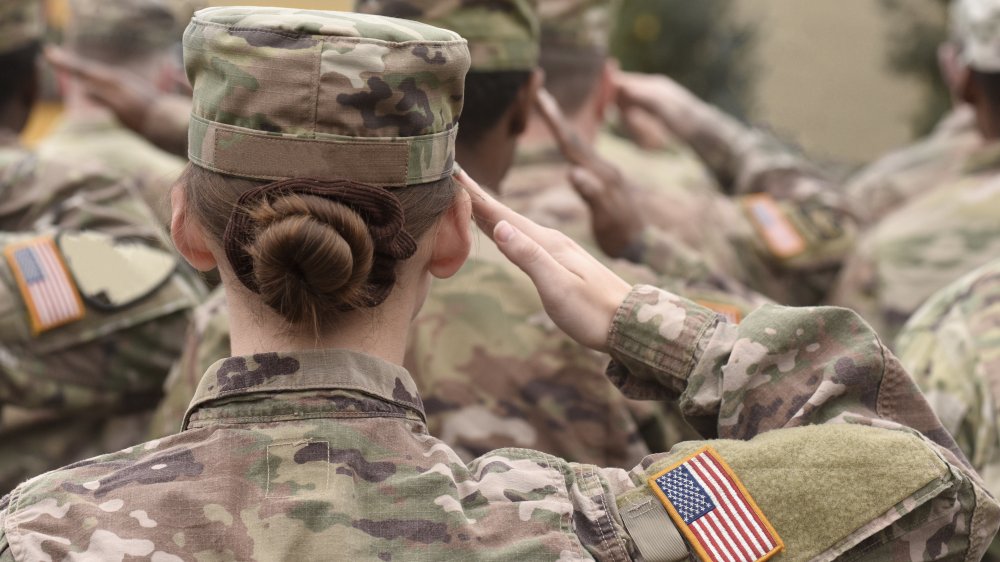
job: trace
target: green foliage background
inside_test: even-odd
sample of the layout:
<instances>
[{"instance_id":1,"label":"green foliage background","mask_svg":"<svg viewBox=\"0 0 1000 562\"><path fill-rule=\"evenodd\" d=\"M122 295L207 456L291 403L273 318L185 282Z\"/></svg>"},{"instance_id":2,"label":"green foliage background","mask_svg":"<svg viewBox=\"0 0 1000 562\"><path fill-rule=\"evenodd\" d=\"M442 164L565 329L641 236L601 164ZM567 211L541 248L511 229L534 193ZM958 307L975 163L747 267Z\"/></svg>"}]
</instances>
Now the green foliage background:
<instances>
[{"instance_id":1,"label":"green foliage background","mask_svg":"<svg viewBox=\"0 0 1000 562\"><path fill-rule=\"evenodd\" d=\"M627 70L667 74L705 99L738 116L745 117L753 104L754 78L757 67L754 30L747 24L736 22L733 16L733 0L623 0L620 5L618 25L612 41L612 50Z\"/></svg>"}]
</instances>

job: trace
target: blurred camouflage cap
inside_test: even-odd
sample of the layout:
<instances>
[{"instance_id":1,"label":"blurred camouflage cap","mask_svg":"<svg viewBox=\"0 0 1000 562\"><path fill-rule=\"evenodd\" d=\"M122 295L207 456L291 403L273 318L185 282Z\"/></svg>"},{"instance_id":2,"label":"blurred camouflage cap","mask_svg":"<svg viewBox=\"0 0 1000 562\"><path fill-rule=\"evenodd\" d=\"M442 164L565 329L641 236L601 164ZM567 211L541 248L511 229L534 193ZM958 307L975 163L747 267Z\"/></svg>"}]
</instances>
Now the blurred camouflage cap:
<instances>
[{"instance_id":1,"label":"blurred camouflage cap","mask_svg":"<svg viewBox=\"0 0 1000 562\"><path fill-rule=\"evenodd\" d=\"M329 181L346 180L388 187L427 183L452 175L456 137L470 55L466 41L453 32L410 21L360 14L275 8L222 7L197 11L184 35L184 50L187 75L194 89L192 117L189 129L189 158L195 165L238 177L272 180L306 178Z\"/></svg>"},{"instance_id":2,"label":"blurred camouflage cap","mask_svg":"<svg viewBox=\"0 0 1000 562\"><path fill-rule=\"evenodd\" d=\"M90 53L106 51L114 55L140 54L166 48L180 40L184 28L177 18L181 11L170 0L69 0L70 16L66 31L67 44L75 49ZM127 48L128 53L117 52Z\"/></svg>"},{"instance_id":3,"label":"blurred camouflage cap","mask_svg":"<svg viewBox=\"0 0 1000 562\"><path fill-rule=\"evenodd\" d=\"M613 6L612 0L541 0L539 6L543 42L548 45L595 50L604 53L608 50L611 31Z\"/></svg>"},{"instance_id":4,"label":"blurred camouflage cap","mask_svg":"<svg viewBox=\"0 0 1000 562\"><path fill-rule=\"evenodd\" d=\"M10 52L27 45L34 41L40 40L44 32L44 22L40 0L3 0L0 4L0 53Z\"/></svg>"},{"instance_id":5,"label":"blurred camouflage cap","mask_svg":"<svg viewBox=\"0 0 1000 562\"><path fill-rule=\"evenodd\" d=\"M536 0L357 0L355 6L356 12L409 19L452 30L468 40L472 59L471 70L487 72L532 70L538 66L539 48L539 26Z\"/></svg>"},{"instance_id":6,"label":"blurred camouflage cap","mask_svg":"<svg viewBox=\"0 0 1000 562\"><path fill-rule=\"evenodd\" d=\"M1000 0L955 0L952 5L951 16L952 33L961 44L963 60L973 69L985 72L1000 72Z\"/></svg>"}]
</instances>

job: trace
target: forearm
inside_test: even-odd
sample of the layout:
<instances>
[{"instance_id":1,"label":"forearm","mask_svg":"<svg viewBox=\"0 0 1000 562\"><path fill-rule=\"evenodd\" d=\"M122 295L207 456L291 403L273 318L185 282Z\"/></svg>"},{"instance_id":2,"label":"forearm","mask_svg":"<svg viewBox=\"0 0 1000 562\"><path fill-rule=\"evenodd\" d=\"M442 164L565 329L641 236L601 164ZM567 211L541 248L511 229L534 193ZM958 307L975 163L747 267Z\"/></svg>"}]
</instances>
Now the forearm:
<instances>
[{"instance_id":1,"label":"forearm","mask_svg":"<svg viewBox=\"0 0 1000 562\"><path fill-rule=\"evenodd\" d=\"M163 150L183 157L187 157L187 134L192 102L189 97L178 95L172 96L161 96L154 101L139 133Z\"/></svg>"},{"instance_id":2,"label":"forearm","mask_svg":"<svg viewBox=\"0 0 1000 562\"><path fill-rule=\"evenodd\" d=\"M746 439L773 429L843 421L876 425L889 421L915 429L960 457L952 438L947 434L908 375L862 319L849 310L833 308L796 308L765 306L752 313L738 325L723 323L710 310L653 287L636 287L618 311L608 340L613 360L608 370L609 377L627 396L640 399L678 400L684 415L696 422L699 429L712 428L718 437Z\"/></svg>"}]
</instances>

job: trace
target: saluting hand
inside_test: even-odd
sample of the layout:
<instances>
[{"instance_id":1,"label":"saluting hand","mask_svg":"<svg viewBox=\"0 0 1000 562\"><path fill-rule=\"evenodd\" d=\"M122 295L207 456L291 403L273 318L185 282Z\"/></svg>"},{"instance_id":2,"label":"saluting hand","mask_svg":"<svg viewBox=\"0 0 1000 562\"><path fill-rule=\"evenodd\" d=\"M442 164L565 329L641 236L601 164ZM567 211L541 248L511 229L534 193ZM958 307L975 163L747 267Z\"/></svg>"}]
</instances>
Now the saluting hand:
<instances>
[{"instance_id":1,"label":"saluting hand","mask_svg":"<svg viewBox=\"0 0 1000 562\"><path fill-rule=\"evenodd\" d=\"M531 278L551 319L567 334L582 345L600 351L607 351L607 338L616 312L631 290L631 286L589 254L567 236L555 230L543 227L513 211L487 193L462 170L456 177L471 196L475 221L481 230L493 240L504 255Z\"/></svg>"},{"instance_id":2,"label":"saluting hand","mask_svg":"<svg viewBox=\"0 0 1000 562\"><path fill-rule=\"evenodd\" d=\"M547 91L541 90L537 99L537 108L554 136L564 156L572 166L569 178L571 184L587 204L591 212L593 233L601 249L610 257L639 261L640 245L646 223L624 175L617 166L603 158L586 143L568 123L554 98Z\"/></svg>"}]
</instances>

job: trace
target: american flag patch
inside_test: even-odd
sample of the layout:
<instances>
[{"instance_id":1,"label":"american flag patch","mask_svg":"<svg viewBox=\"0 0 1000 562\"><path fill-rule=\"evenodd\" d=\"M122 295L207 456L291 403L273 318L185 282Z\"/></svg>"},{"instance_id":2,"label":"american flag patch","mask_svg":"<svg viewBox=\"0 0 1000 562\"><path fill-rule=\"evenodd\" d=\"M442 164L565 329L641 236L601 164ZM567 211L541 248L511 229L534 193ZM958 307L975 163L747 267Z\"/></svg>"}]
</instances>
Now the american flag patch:
<instances>
[{"instance_id":1,"label":"american flag patch","mask_svg":"<svg viewBox=\"0 0 1000 562\"><path fill-rule=\"evenodd\" d=\"M705 447L678 464L658 473L648 480L650 486L663 503L675 524L704 562L757 562L767 560L785 547L777 534L731 469L711 447Z\"/></svg>"},{"instance_id":2,"label":"american flag patch","mask_svg":"<svg viewBox=\"0 0 1000 562\"><path fill-rule=\"evenodd\" d=\"M782 210L770 195L760 194L745 197L743 201L757 230L764 239L772 253L780 258L788 258L796 256L806 251L806 241L785 215Z\"/></svg>"},{"instance_id":3,"label":"american flag patch","mask_svg":"<svg viewBox=\"0 0 1000 562\"><path fill-rule=\"evenodd\" d=\"M66 267L53 238L43 237L7 247L5 251L8 262L15 277L28 310L33 334L38 334L83 318L85 311L79 292Z\"/></svg>"}]
</instances>

